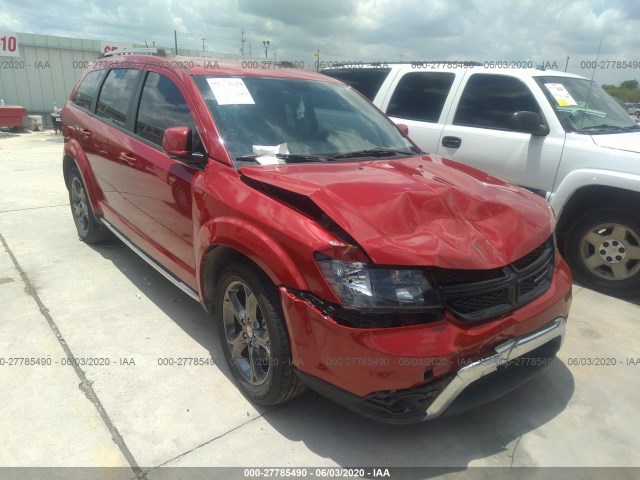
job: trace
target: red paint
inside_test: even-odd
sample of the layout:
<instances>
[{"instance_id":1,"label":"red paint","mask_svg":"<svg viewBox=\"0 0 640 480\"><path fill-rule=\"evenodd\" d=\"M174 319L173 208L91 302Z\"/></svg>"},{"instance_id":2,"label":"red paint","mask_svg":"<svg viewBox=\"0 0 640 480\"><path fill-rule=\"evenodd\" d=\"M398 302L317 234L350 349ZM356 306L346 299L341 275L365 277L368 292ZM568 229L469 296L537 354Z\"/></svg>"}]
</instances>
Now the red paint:
<instances>
[{"instance_id":1,"label":"red paint","mask_svg":"<svg viewBox=\"0 0 640 480\"><path fill-rule=\"evenodd\" d=\"M554 225L547 205L540 197L491 177L479 171L451 162L445 166L442 158L425 156L401 160L349 163L247 167L241 169L242 174L253 179L308 196L361 245L374 263L394 265L435 265L445 268L487 269L503 266L521 257L542 243L552 233Z\"/></svg>"},{"instance_id":2,"label":"red paint","mask_svg":"<svg viewBox=\"0 0 640 480\"><path fill-rule=\"evenodd\" d=\"M235 170L208 109L190 74L270 76L336 82L316 73L290 69L242 70L239 64L216 64L214 60L125 56L99 60L92 69L114 67L147 69L169 76L179 88L189 106L210 158L203 170L192 168L126 131L113 126L68 102L62 113L66 156L76 162L87 187L93 209L183 282L197 290L203 302L215 300L204 296L203 266L207 253L220 244L235 249L258 265L280 289L295 362L300 369L358 395L383 390L408 388L422 383L429 366L399 366L398 357L434 359L433 377L456 371L460 360L479 357L509 338L531 332L559 316L567 316L571 297L571 276L562 258L557 263L551 288L540 297L508 315L476 323L464 323L448 313L437 323L409 327L380 329L355 329L341 326L289 292L294 290L308 291L331 302L340 303L318 269L313 253L322 252L342 259L388 265L466 269L490 269L503 266L527 254L549 237L554 227L553 213L541 198L471 168L433 155L391 160L244 167ZM320 224L302 205L305 196L357 243L352 246ZM338 365L329 358L388 358L389 365ZM273 187L300 195L289 202L264 192ZM177 134L165 146L182 150ZM173 68L182 61L192 62L190 69Z\"/></svg>"},{"instance_id":3,"label":"red paint","mask_svg":"<svg viewBox=\"0 0 640 480\"><path fill-rule=\"evenodd\" d=\"M0 108L0 127L18 127L22 128L24 126L23 122L23 118L27 115L27 109L21 106L1 105Z\"/></svg>"},{"instance_id":4,"label":"red paint","mask_svg":"<svg viewBox=\"0 0 640 480\"><path fill-rule=\"evenodd\" d=\"M448 313L442 321L431 324L391 329L373 329L369 330L346 328L325 317L314 307L281 289L285 315L291 336L296 339L293 352L293 360L299 369L360 396L364 396L373 392L409 388L424 383L424 373L432 369L434 378L453 372L464 366L465 361L474 360L494 353L493 348L511 338L527 334L543 326L558 317L567 315L571 304L571 274L564 260L559 260L554 281L549 290L535 301L505 316L478 324L460 322ZM388 365L361 365L357 359L387 359Z\"/></svg>"}]
</instances>

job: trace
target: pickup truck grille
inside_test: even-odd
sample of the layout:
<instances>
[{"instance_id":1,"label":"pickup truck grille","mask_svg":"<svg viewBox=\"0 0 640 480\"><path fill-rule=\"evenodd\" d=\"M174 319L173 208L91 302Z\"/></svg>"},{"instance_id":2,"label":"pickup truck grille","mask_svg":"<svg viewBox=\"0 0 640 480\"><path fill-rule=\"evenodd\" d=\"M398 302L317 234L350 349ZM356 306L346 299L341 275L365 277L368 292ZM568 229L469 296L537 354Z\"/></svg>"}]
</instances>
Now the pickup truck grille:
<instances>
[{"instance_id":1,"label":"pickup truck grille","mask_svg":"<svg viewBox=\"0 0 640 480\"><path fill-rule=\"evenodd\" d=\"M461 319L472 321L483 320L510 312L530 302L547 291L551 283L555 261L555 242L553 235L542 244L531 252L505 267L488 270L433 269L432 276L435 284L442 296L446 307Z\"/></svg>"}]
</instances>

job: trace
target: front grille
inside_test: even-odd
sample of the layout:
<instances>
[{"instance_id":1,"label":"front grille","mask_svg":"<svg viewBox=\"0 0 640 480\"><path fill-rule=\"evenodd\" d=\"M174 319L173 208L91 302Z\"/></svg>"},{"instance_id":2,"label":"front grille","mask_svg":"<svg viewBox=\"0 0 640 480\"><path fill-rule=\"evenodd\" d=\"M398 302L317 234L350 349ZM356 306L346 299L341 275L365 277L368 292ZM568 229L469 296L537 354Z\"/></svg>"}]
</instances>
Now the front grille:
<instances>
[{"instance_id":1,"label":"front grille","mask_svg":"<svg viewBox=\"0 0 640 480\"><path fill-rule=\"evenodd\" d=\"M508 304L509 300L508 292L505 288L481 295L450 295L447 299L448 304L457 312L467 315L472 314L475 312L488 309L498 305Z\"/></svg>"},{"instance_id":2,"label":"front grille","mask_svg":"<svg viewBox=\"0 0 640 480\"><path fill-rule=\"evenodd\" d=\"M515 261L512 265L516 270L520 271L525 269L541 257L546 251L549 246L547 241L534 250L528 254Z\"/></svg>"},{"instance_id":3,"label":"front grille","mask_svg":"<svg viewBox=\"0 0 640 480\"><path fill-rule=\"evenodd\" d=\"M532 251L511 264L501 268L488 270L433 269L432 276L434 283L439 290L447 308L464 320L481 320L507 313L528 303L544 293L550 287L555 261L555 244L553 234L548 240Z\"/></svg>"},{"instance_id":4,"label":"front grille","mask_svg":"<svg viewBox=\"0 0 640 480\"><path fill-rule=\"evenodd\" d=\"M488 270L469 270L443 269L438 271L437 274L438 283L443 286L470 283L474 283L502 278L505 278L505 271L501 268Z\"/></svg>"}]
</instances>

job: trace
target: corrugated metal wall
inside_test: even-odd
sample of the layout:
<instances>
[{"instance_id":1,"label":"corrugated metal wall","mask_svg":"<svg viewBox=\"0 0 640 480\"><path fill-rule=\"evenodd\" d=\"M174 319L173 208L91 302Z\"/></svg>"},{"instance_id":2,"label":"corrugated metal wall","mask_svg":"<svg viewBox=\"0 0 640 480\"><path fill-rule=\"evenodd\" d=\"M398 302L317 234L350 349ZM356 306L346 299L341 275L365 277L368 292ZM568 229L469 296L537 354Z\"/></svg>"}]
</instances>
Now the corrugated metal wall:
<instances>
[{"instance_id":1,"label":"corrugated metal wall","mask_svg":"<svg viewBox=\"0 0 640 480\"><path fill-rule=\"evenodd\" d=\"M35 34L17 33L20 57L0 57L0 99L3 99L6 105L20 105L25 107L30 115L42 115L45 125L51 126L50 114L55 104L59 107L63 106L78 78L89 62L97 59L102 50L102 42L98 40L88 40ZM203 52L180 48L179 54L197 56ZM216 58L242 58L235 55L208 53ZM133 45L138 48L145 45Z\"/></svg>"},{"instance_id":2,"label":"corrugated metal wall","mask_svg":"<svg viewBox=\"0 0 640 480\"><path fill-rule=\"evenodd\" d=\"M82 71L85 63L97 59L100 53L101 41L86 40L31 34L17 33L20 57L0 57L0 97L8 105L20 105L26 107L29 114L44 115L52 112L54 103L61 108ZM50 123L49 119L45 118L46 124Z\"/></svg>"}]
</instances>

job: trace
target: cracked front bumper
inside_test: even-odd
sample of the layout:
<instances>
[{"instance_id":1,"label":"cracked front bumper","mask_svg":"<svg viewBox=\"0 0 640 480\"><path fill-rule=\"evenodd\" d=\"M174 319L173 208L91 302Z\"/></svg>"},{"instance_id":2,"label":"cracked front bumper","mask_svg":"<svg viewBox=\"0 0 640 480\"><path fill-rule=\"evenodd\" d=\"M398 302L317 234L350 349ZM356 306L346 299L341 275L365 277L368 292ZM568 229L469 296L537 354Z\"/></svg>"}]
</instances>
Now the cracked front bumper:
<instances>
[{"instance_id":1,"label":"cracked front bumper","mask_svg":"<svg viewBox=\"0 0 640 480\"><path fill-rule=\"evenodd\" d=\"M551 322L536 331L510 340L496 347L493 354L464 366L456 372L421 386L409 389L378 392L363 397L359 397L311 375L298 372L303 381L313 389L339 403L369 418L388 423L413 423L433 419L443 415L452 415L474 408L498 398L524 383L552 362L563 341L566 321L566 317L557 317Z\"/></svg>"}]
</instances>

